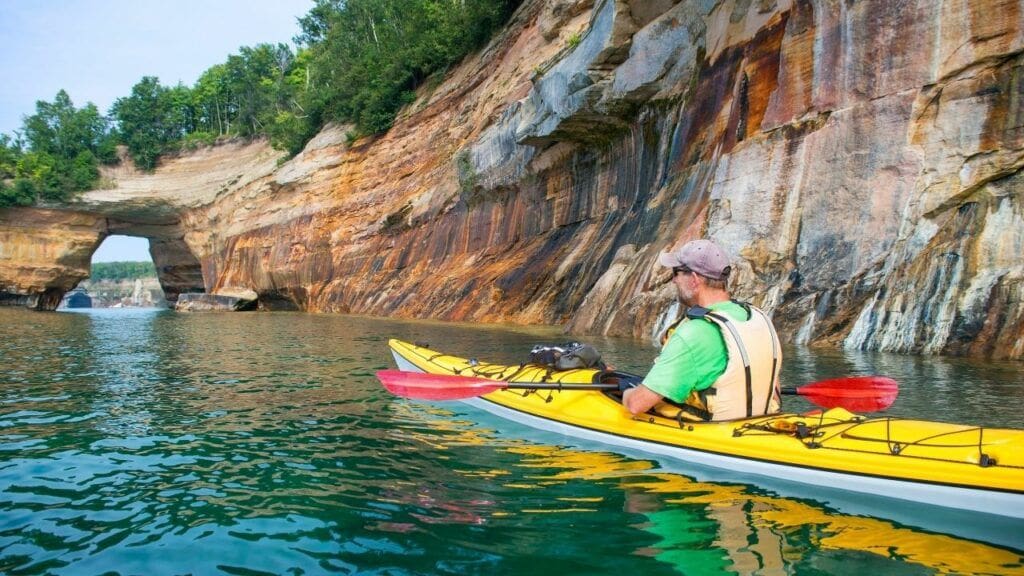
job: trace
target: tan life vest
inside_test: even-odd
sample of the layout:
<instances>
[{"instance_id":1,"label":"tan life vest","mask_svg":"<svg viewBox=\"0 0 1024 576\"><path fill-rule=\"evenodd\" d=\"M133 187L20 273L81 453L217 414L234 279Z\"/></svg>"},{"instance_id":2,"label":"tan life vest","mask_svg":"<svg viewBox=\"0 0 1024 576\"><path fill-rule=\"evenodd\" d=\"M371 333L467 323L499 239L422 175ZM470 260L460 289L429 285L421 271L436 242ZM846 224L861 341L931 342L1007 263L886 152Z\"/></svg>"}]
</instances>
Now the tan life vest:
<instances>
[{"instance_id":1,"label":"tan life vest","mask_svg":"<svg viewBox=\"0 0 1024 576\"><path fill-rule=\"evenodd\" d=\"M713 421L730 420L775 413L780 411L779 378L782 356L780 341L768 316L758 308L744 303L738 303L750 313L747 321L735 321L725 315L701 308L693 308L687 312L687 321L707 320L717 325L723 336L728 356L726 369L708 389L691 392L684 406L662 401L654 409L658 414L677 419Z\"/></svg>"}]
</instances>

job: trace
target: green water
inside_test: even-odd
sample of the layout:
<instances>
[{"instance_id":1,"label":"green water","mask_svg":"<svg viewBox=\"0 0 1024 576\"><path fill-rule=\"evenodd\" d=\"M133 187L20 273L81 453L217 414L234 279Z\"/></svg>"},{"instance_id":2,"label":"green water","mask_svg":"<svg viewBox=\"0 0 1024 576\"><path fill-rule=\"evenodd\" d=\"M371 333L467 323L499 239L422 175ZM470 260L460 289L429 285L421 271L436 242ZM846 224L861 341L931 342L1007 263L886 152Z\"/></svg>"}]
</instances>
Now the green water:
<instances>
[{"instance_id":1,"label":"green water","mask_svg":"<svg viewBox=\"0 0 1024 576\"><path fill-rule=\"evenodd\" d=\"M680 463L665 462L507 423L459 403L419 404L387 396L371 374L392 365L385 345L389 336L428 342L449 352L517 362L534 343L564 340L557 330L505 328L284 313L184 314L146 309L45 313L0 308L0 573L7 574L679 574L833 574L1024 573L1024 526L893 503L845 502L834 494L740 482ZM1024 428L1022 364L789 350L784 376L790 384L843 374L879 372L895 376L903 385L894 415ZM656 352L641 342L590 338L619 368L642 371ZM793 411L808 407L787 396Z\"/></svg>"}]
</instances>

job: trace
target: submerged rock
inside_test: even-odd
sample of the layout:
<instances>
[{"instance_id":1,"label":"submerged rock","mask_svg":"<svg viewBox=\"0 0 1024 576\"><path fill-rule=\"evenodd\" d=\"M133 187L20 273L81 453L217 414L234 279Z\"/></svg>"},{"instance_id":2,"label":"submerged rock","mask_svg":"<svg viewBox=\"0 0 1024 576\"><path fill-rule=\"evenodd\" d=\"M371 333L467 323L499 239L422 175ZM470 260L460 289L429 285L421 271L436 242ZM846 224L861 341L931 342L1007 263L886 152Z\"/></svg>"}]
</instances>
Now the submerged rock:
<instances>
[{"instance_id":1,"label":"submerged rock","mask_svg":"<svg viewBox=\"0 0 1024 576\"><path fill-rule=\"evenodd\" d=\"M248 299L232 296L213 294L206 294L186 293L180 294L175 305L175 310L186 312L221 311L234 311L255 310L257 302L255 298Z\"/></svg>"}]
</instances>

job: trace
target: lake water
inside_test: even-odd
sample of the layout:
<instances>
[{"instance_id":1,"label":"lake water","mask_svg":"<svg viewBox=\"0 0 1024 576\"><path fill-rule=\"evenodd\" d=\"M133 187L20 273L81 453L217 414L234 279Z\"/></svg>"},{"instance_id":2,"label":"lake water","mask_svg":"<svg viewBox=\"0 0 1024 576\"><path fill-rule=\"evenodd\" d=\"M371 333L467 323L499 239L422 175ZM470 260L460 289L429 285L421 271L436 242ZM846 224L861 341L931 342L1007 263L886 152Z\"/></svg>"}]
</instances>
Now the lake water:
<instances>
[{"instance_id":1,"label":"lake water","mask_svg":"<svg viewBox=\"0 0 1024 576\"><path fill-rule=\"evenodd\" d=\"M909 574L954 573L1024 574L1024 527L1018 522L795 486L768 484L525 428L457 403L420 403L390 397L372 376L375 370L393 366L385 342L390 337L427 342L450 353L518 363L534 343L565 341L557 329L482 326L292 313L181 314L155 310L101 310L49 313L0 308L0 574L647 574ZM839 375L880 373L900 381L901 395L889 414L1024 429L1024 364L789 349L784 381L791 385ZM657 351L643 342L588 337L616 367L643 372ZM785 397L787 410L809 409L799 398Z\"/></svg>"}]
</instances>

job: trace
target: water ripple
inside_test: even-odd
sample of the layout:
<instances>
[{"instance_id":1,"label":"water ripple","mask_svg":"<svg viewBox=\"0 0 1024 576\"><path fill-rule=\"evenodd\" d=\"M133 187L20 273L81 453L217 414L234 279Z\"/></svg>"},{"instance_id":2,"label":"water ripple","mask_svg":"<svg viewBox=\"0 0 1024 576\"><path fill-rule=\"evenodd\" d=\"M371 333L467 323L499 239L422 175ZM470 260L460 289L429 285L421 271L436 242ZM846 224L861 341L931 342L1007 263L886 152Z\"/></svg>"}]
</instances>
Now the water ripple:
<instances>
[{"instance_id":1,"label":"water ripple","mask_svg":"<svg viewBox=\"0 0 1024 576\"><path fill-rule=\"evenodd\" d=\"M0 392L0 572L60 574L178 574L387 573L391 574L633 573L803 571L917 573L922 571L1022 573L1020 552L902 526L884 520L847 516L819 504L777 497L748 486L699 482L686 475L665 473L655 461L565 445L562 436L538 441L496 431L460 408L403 401L388 397L372 376L390 363L384 344L389 335L451 343L452 347L515 362L514 350L527 350L539 338L554 342L564 337L550 329L514 330L301 314L178 315L169 312L135 311L39 314L0 308L0 359L5 377ZM620 366L637 369L650 360L649 348L610 341ZM792 378L815 378L815 358L795 355ZM977 395L1004 404L1019 388L995 386ZM973 560L967 570L950 550Z\"/></svg>"}]
</instances>

